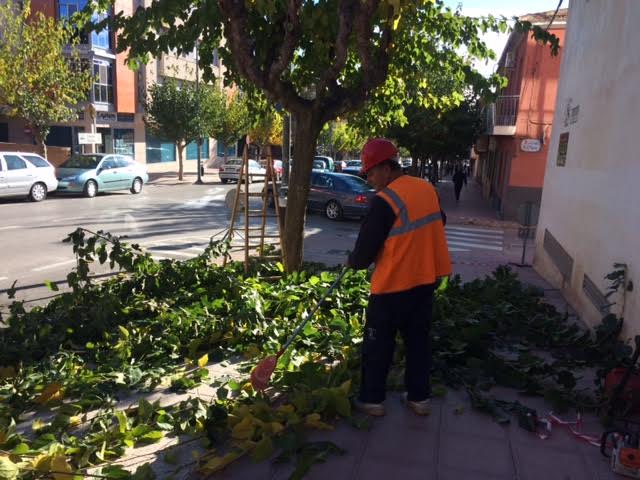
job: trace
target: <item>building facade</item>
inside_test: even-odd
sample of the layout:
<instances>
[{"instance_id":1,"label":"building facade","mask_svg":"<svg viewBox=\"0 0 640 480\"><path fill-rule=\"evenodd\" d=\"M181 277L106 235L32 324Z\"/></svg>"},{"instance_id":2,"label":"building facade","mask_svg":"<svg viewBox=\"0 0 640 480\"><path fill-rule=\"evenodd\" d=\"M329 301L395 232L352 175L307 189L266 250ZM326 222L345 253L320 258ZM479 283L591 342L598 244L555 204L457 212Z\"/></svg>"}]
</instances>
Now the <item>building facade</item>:
<instances>
[{"instance_id":1,"label":"building facade","mask_svg":"<svg viewBox=\"0 0 640 480\"><path fill-rule=\"evenodd\" d=\"M173 143L156 138L147 131L144 122L144 102L150 85L163 82L167 77L181 81L196 82L196 58L195 51L188 55L165 54L134 71L126 63L126 52L116 53L118 37L107 29L100 32L93 32L81 41L79 48L81 57L91 68L96 79L77 121L53 125L46 142L48 146L66 147L76 152L87 151L123 153L132 156L138 161L144 163L177 162L177 152ZM61 20L69 17L86 6L87 0L31 0L32 9ZM21 119L0 119L0 142L27 144L33 143L33 138ZM139 6L149 6L153 0L115 0L114 10L130 14ZM82 132L101 133L102 144L78 146L78 135ZM215 139L204 139L201 154L204 161L217 155L217 146ZM194 142L185 149L185 159L197 159L197 146ZM223 75L224 69L218 59L214 57L214 73L218 79Z\"/></svg>"},{"instance_id":2,"label":"building facade","mask_svg":"<svg viewBox=\"0 0 640 480\"><path fill-rule=\"evenodd\" d=\"M562 290L565 296L588 324L596 324L606 313L614 313L626 319L626 335L640 334L640 191L637 186L640 175L637 140L639 134L640 100L638 89L640 82L640 32L637 28L640 17L640 3L636 0L571 0L566 41L555 113L554 125L547 161L534 264L537 271ZM621 271L625 287L606 299L609 283L604 277L615 270Z\"/></svg>"},{"instance_id":3,"label":"building facade","mask_svg":"<svg viewBox=\"0 0 640 480\"><path fill-rule=\"evenodd\" d=\"M521 20L545 27L559 38L561 47L558 56L552 56L548 45L539 44L527 34L515 32L511 33L498 64L497 72L508 78L508 84L500 93L495 103L488 105L486 109L486 131L476 144L476 150L480 155L474 172L482 184L484 197L491 198L494 206L503 218L512 220L518 218L518 212L528 201L535 205L540 204L548 146L551 133L567 16L567 9L560 9L554 17L554 11L522 16Z\"/></svg>"}]
</instances>

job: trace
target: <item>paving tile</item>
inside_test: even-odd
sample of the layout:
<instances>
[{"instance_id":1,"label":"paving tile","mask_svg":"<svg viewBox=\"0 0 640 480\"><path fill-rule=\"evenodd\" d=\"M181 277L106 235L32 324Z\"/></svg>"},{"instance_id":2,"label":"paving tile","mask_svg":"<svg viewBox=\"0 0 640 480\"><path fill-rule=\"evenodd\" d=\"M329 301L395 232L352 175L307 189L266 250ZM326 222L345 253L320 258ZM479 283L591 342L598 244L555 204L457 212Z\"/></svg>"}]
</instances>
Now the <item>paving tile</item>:
<instances>
[{"instance_id":1,"label":"paving tile","mask_svg":"<svg viewBox=\"0 0 640 480\"><path fill-rule=\"evenodd\" d=\"M367 447L364 454L363 463L376 459L381 461L386 460L392 463L401 463L405 462L422 464L426 465L435 464L438 442L438 430L429 431L428 429L404 427L389 421L385 424L374 425L369 435Z\"/></svg>"},{"instance_id":2,"label":"paving tile","mask_svg":"<svg viewBox=\"0 0 640 480\"><path fill-rule=\"evenodd\" d=\"M269 480L273 478L275 468L269 461L257 463L253 463L250 459L241 459L221 471L216 473L214 478L221 480Z\"/></svg>"},{"instance_id":3,"label":"paving tile","mask_svg":"<svg viewBox=\"0 0 640 480\"><path fill-rule=\"evenodd\" d=\"M520 480L597 480L598 478L595 473L582 455L558 450L554 448L517 444L512 445L516 462L516 469Z\"/></svg>"},{"instance_id":4,"label":"paving tile","mask_svg":"<svg viewBox=\"0 0 640 480\"><path fill-rule=\"evenodd\" d=\"M512 480L516 478L514 475L504 476L496 476L476 471L463 470L451 467L440 467L438 470L438 480Z\"/></svg>"},{"instance_id":5,"label":"paving tile","mask_svg":"<svg viewBox=\"0 0 640 480\"><path fill-rule=\"evenodd\" d=\"M421 463L405 462L392 462L377 458L367 458L361 465L353 480L386 480L391 479L414 480L434 480L438 479L435 465L426 465Z\"/></svg>"},{"instance_id":6,"label":"paving tile","mask_svg":"<svg viewBox=\"0 0 640 480\"><path fill-rule=\"evenodd\" d=\"M610 466L610 459L603 456L598 449L594 448L590 454L582 454L583 457L589 469L595 476L596 480L620 480L622 477L612 472Z\"/></svg>"},{"instance_id":7,"label":"paving tile","mask_svg":"<svg viewBox=\"0 0 640 480\"><path fill-rule=\"evenodd\" d=\"M439 454L439 468L449 467L496 477L513 477L515 473L511 451L507 440L475 435L452 433L441 434ZM475 478L472 472L465 478Z\"/></svg>"},{"instance_id":8,"label":"paving tile","mask_svg":"<svg viewBox=\"0 0 640 480\"><path fill-rule=\"evenodd\" d=\"M441 415L442 419L441 428L443 432L482 436L497 439L507 439L507 428L495 422L490 415L473 410L469 402L461 404L465 410L459 414L455 412L458 405L450 404L443 405Z\"/></svg>"}]
</instances>

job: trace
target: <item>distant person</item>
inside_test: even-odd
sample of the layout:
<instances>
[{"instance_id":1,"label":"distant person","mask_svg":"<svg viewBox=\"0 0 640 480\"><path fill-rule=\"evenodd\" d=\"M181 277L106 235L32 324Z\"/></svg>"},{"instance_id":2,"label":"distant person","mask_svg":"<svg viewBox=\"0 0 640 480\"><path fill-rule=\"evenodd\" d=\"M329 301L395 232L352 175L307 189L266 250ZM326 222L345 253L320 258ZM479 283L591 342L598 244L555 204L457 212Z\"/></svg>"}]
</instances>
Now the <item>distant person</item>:
<instances>
[{"instance_id":1,"label":"distant person","mask_svg":"<svg viewBox=\"0 0 640 480\"><path fill-rule=\"evenodd\" d=\"M465 173L458 167L453 175L452 180L454 184L454 189L455 193L456 203L459 203L460 194L463 186L467 184L467 177Z\"/></svg>"}]
</instances>

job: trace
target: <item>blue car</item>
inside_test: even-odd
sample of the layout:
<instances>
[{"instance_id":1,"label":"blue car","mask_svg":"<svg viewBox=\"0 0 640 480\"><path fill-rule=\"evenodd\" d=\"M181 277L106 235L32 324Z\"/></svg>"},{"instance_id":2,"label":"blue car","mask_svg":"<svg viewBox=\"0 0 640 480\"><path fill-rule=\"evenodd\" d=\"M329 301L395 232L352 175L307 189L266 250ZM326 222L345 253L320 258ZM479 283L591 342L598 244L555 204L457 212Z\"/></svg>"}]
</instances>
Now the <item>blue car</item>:
<instances>
[{"instance_id":1,"label":"blue car","mask_svg":"<svg viewBox=\"0 0 640 480\"><path fill-rule=\"evenodd\" d=\"M81 193L88 197L94 197L99 192L122 190L129 190L134 194L140 193L144 184L148 182L149 177L145 166L135 161L132 157L119 154L74 154L56 170L56 176L58 180L58 192L65 193Z\"/></svg>"}]
</instances>

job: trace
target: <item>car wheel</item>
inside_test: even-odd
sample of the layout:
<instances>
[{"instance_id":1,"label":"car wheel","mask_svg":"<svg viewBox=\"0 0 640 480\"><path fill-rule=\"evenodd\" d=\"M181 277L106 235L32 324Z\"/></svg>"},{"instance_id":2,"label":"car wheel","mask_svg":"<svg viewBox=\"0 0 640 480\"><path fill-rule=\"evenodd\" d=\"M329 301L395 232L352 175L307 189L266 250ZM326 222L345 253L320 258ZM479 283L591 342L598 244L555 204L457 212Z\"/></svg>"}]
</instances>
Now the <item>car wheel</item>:
<instances>
[{"instance_id":1,"label":"car wheel","mask_svg":"<svg viewBox=\"0 0 640 480\"><path fill-rule=\"evenodd\" d=\"M84 189L84 195L87 197L92 198L96 196L97 194L98 188L96 182L92 180L90 180L86 182Z\"/></svg>"},{"instance_id":2,"label":"car wheel","mask_svg":"<svg viewBox=\"0 0 640 480\"><path fill-rule=\"evenodd\" d=\"M327 217L332 220L337 220L341 219L343 215L342 208L338 202L334 200L330 200L327 204L325 208L325 213Z\"/></svg>"},{"instance_id":3,"label":"car wheel","mask_svg":"<svg viewBox=\"0 0 640 480\"><path fill-rule=\"evenodd\" d=\"M229 179L223 178L220 179L222 184L227 184L228 180Z\"/></svg>"},{"instance_id":4,"label":"car wheel","mask_svg":"<svg viewBox=\"0 0 640 480\"><path fill-rule=\"evenodd\" d=\"M138 177L136 177L133 181L130 191L134 194L138 194L142 191L143 185L142 179Z\"/></svg>"},{"instance_id":5,"label":"car wheel","mask_svg":"<svg viewBox=\"0 0 640 480\"><path fill-rule=\"evenodd\" d=\"M47 188L45 184L38 182L33 185L30 190L29 196L30 200L35 202L39 202L43 200L47 197Z\"/></svg>"}]
</instances>

